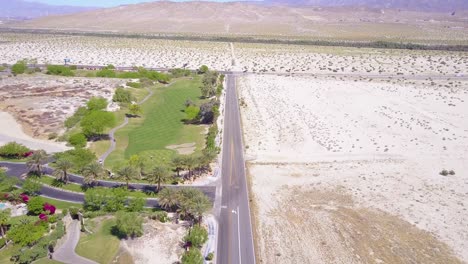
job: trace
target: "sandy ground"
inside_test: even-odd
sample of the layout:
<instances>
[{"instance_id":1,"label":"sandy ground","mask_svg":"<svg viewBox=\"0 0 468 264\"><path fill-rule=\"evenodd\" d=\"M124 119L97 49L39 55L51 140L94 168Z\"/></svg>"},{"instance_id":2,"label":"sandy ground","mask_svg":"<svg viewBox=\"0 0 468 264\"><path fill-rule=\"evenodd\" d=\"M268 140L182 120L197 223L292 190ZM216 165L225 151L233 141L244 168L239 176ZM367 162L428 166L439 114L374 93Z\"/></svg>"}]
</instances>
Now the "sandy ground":
<instances>
[{"instance_id":1,"label":"sandy ground","mask_svg":"<svg viewBox=\"0 0 468 264\"><path fill-rule=\"evenodd\" d=\"M144 264L148 263L161 264L170 264L178 262L183 253L183 249L181 246L182 240L186 232L186 228L179 224L165 223L161 223L158 221L149 221L144 224L144 234L142 237L132 240L123 240L122 245L132 256L135 264Z\"/></svg>"},{"instance_id":2,"label":"sandy ground","mask_svg":"<svg viewBox=\"0 0 468 264\"><path fill-rule=\"evenodd\" d=\"M0 145L3 145L9 142L15 141L15 142L23 144L28 147L32 149L42 149L49 153L59 152L64 151L69 149L69 147L65 147L65 143L59 143L46 140L41 140L33 138L29 136L24 133L21 127L12 116L8 113L4 112L0 112L0 128L1 126L0 135Z\"/></svg>"},{"instance_id":3,"label":"sandy ground","mask_svg":"<svg viewBox=\"0 0 468 264\"><path fill-rule=\"evenodd\" d=\"M376 80L348 78L317 78L266 76L250 76L240 78L239 84L248 168L251 176L253 206L255 213L257 252L262 263L457 263L468 260L468 213L466 206L468 183L467 171L468 141L468 85L467 81L395 80ZM441 169L454 170L455 175L439 176Z\"/></svg>"},{"instance_id":4,"label":"sandy ground","mask_svg":"<svg viewBox=\"0 0 468 264\"><path fill-rule=\"evenodd\" d=\"M258 72L298 73L331 74L370 74L383 75L388 74L395 75L403 73L408 74L454 75L459 74L468 75L468 56L466 52L446 52L398 50L358 49L359 48L260 44L209 42L199 42L145 39L86 37L59 35L20 34L0 33L0 63L7 63L12 64L21 59L28 58L36 58L39 63L49 63L62 64L65 58L71 59L71 64L130 66L160 67L164 68L185 67L195 70L204 64L217 70L228 70Z\"/></svg>"},{"instance_id":5,"label":"sandy ground","mask_svg":"<svg viewBox=\"0 0 468 264\"><path fill-rule=\"evenodd\" d=\"M64 124L65 119L73 114L78 107L85 105L88 99L94 96L101 96L111 101L115 88L120 85L124 84L126 80L93 78L67 77L48 76L42 74L13 77L0 78L0 109L11 114L22 126L25 133L30 136L42 139L47 139L50 134L54 133L61 134L64 130ZM7 126L2 126L2 130L0 134L12 134Z\"/></svg>"}]
</instances>

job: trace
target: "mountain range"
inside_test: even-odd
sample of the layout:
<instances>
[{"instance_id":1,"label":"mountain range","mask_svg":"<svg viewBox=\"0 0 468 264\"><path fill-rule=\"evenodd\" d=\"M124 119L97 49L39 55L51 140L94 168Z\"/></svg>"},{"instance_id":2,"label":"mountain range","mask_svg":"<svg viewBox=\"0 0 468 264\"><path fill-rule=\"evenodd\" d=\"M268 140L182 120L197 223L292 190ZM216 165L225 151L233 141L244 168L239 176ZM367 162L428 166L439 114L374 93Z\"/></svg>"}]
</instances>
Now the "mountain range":
<instances>
[{"instance_id":1,"label":"mountain range","mask_svg":"<svg viewBox=\"0 0 468 264\"><path fill-rule=\"evenodd\" d=\"M468 10L468 0L266 0L267 4L272 4L296 6L363 6L371 8L388 8L409 10L418 11L445 11Z\"/></svg>"},{"instance_id":2,"label":"mountain range","mask_svg":"<svg viewBox=\"0 0 468 264\"><path fill-rule=\"evenodd\" d=\"M30 19L44 16L62 14L67 14L91 10L97 8L90 7L62 6L49 5L35 2L29 2L21 0L0 0L0 17L7 18L26 19Z\"/></svg>"}]
</instances>

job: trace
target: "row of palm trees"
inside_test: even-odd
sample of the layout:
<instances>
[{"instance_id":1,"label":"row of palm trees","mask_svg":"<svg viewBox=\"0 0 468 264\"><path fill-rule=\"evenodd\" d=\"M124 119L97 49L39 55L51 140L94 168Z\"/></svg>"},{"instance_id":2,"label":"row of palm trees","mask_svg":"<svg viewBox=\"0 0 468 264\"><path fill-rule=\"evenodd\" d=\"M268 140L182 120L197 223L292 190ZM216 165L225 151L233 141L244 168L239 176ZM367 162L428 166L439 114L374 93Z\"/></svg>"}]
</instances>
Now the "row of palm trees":
<instances>
[{"instance_id":1,"label":"row of palm trees","mask_svg":"<svg viewBox=\"0 0 468 264\"><path fill-rule=\"evenodd\" d=\"M184 179L193 180L197 175L201 175L202 172L209 169L209 165L216 155L215 151L204 151L202 155L180 155L173 158L172 163L173 170L177 173L177 177L180 177L180 171L189 171L184 177ZM83 167L81 171L84 178L84 183L89 186L93 186L97 181L106 177L108 173L99 162L93 162ZM167 181L173 176L171 171L168 167L157 165L144 173L145 179L151 184L157 184L157 191L161 190L161 184ZM144 164L141 162L127 165L116 171L116 178L125 181L127 188L132 180L141 179L142 177ZM44 150L38 150L31 155L27 163L30 172L34 172L41 177L43 170L43 165L48 162L49 157ZM70 171L74 168L74 164L69 159L58 159L55 163L56 168L53 173L57 180L68 183Z\"/></svg>"},{"instance_id":2,"label":"row of palm trees","mask_svg":"<svg viewBox=\"0 0 468 264\"><path fill-rule=\"evenodd\" d=\"M176 212L178 216L184 219L191 219L195 220L200 225L202 221L203 215L211 209L212 203L209 199L204 193L197 189L191 188L182 189L178 190L170 188L163 188L159 193L158 202L161 207L162 208L168 211Z\"/></svg>"}]
</instances>

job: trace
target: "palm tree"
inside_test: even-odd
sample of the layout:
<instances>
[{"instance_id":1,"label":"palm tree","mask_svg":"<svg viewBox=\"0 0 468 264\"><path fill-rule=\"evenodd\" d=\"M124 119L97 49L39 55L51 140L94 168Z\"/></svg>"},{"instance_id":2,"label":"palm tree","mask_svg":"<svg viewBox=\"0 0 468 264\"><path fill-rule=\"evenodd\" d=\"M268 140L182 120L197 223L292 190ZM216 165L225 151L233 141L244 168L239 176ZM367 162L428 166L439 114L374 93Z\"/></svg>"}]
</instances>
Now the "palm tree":
<instances>
[{"instance_id":1,"label":"palm tree","mask_svg":"<svg viewBox=\"0 0 468 264\"><path fill-rule=\"evenodd\" d=\"M193 171L193 169L197 167L198 160L197 162L197 160L194 156L190 155L191 156L186 156L184 159L184 163L189 172L189 179L193 178L192 177Z\"/></svg>"},{"instance_id":2,"label":"palm tree","mask_svg":"<svg viewBox=\"0 0 468 264\"><path fill-rule=\"evenodd\" d=\"M60 180L67 184L69 179L68 178L68 173L73 167L73 163L69 160L66 159L56 160L56 165L57 169L53 173L57 180Z\"/></svg>"},{"instance_id":3,"label":"palm tree","mask_svg":"<svg viewBox=\"0 0 468 264\"><path fill-rule=\"evenodd\" d=\"M184 169L185 168L184 159L183 157L179 156L175 156L172 160L172 165L177 174L177 177L181 176L180 175L180 171Z\"/></svg>"},{"instance_id":4,"label":"palm tree","mask_svg":"<svg viewBox=\"0 0 468 264\"><path fill-rule=\"evenodd\" d=\"M150 173L147 177L148 181L151 183L156 183L158 184L157 189L159 192L161 189L161 182L166 181L171 175L169 171L166 167L160 166L156 166Z\"/></svg>"},{"instance_id":5,"label":"palm tree","mask_svg":"<svg viewBox=\"0 0 468 264\"><path fill-rule=\"evenodd\" d=\"M125 166L117 171L117 176L119 179L123 179L126 183L127 190L129 187L129 181L136 178L138 175L138 171L134 168L130 166Z\"/></svg>"},{"instance_id":6,"label":"palm tree","mask_svg":"<svg viewBox=\"0 0 468 264\"><path fill-rule=\"evenodd\" d=\"M94 184L97 180L103 177L105 171L104 170L102 166L102 165L97 162L93 162L84 167L82 172L84 177L84 183L90 185L90 186Z\"/></svg>"},{"instance_id":7,"label":"palm tree","mask_svg":"<svg viewBox=\"0 0 468 264\"><path fill-rule=\"evenodd\" d=\"M168 188L164 188L159 192L158 197L158 202L161 207L167 210L170 210L177 206L178 202L178 198L179 198L177 193L174 189Z\"/></svg>"},{"instance_id":8,"label":"palm tree","mask_svg":"<svg viewBox=\"0 0 468 264\"><path fill-rule=\"evenodd\" d=\"M1 236L4 237L5 237L5 233L6 225L9 223L11 215L11 209L0 210L0 228Z\"/></svg>"},{"instance_id":9,"label":"palm tree","mask_svg":"<svg viewBox=\"0 0 468 264\"><path fill-rule=\"evenodd\" d=\"M47 162L48 157L45 151L43 150L37 150L39 151L35 151L30 157L26 164L27 164L28 167L30 171L34 171L40 176L42 172L42 165Z\"/></svg>"},{"instance_id":10,"label":"palm tree","mask_svg":"<svg viewBox=\"0 0 468 264\"><path fill-rule=\"evenodd\" d=\"M203 215L210 210L212 205L211 202L207 196L203 194L201 194L194 198L192 211L194 215L198 218L198 225L200 226L201 224Z\"/></svg>"}]
</instances>

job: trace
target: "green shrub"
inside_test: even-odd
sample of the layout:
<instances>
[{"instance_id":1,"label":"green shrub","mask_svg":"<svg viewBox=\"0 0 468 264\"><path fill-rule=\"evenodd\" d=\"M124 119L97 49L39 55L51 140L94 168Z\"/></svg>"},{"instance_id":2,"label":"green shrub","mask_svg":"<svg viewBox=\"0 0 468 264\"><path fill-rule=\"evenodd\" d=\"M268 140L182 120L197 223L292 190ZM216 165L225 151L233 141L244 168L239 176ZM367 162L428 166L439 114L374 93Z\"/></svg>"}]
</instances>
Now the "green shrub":
<instances>
[{"instance_id":1,"label":"green shrub","mask_svg":"<svg viewBox=\"0 0 468 264\"><path fill-rule=\"evenodd\" d=\"M152 213L149 216L150 219L154 220L158 220L163 223L167 222L168 218L168 216L167 212L163 211L160 211Z\"/></svg>"},{"instance_id":2,"label":"green shrub","mask_svg":"<svg viewBox=\"0 0 468 264\"><path fill-rule=\"evenodd\" d=\"M200 112L200 108L196 106L189 106L183 111L185 111L186 117L187 120L190 121L196 120Z\"/></svg>"},{"instance_id":3,"label":"green shrub","mask_svg":"<svg viewBox=\"0 0 468 264\"><path fill-rule=\"evenodd\" d=\"M210 261L214 259L214 254L215 253L211 252L206 256L205 260Z\"/></svg>"},{"instance_id":4,"label":"green shrub","mask_svg":"<svg viewBox=\"0 0 468 264\"><path fill-rule=\"evenodd\" d=\"M97 73L96 71L96 77L110 78L114 78L116 77L116 73L115 71L111 69L103 68L103 69L98 71Z\"/></svg>"},{"instance_id":5,"label":"green shrub","mask_svg":"<svg viewBox=\"0 0 468 264\"><path fill-rule=\"evenodd\" d=\"M131 198L128 204L127 209L130 212L138 212L142 211L146 203L146 200L143 198L141 197Z\"/></svg>"},{"instance_id":6,"label":"green shrub","mask_svg":"<svg viewBox=\"0 0 468 264\"><path fill-rule=\"evenodd\" d=\"M202 227L196 226L195 226L191 229L190 229L184 239L185 242L189 242L191 243L193 247L202 248L203 244L207 242L208 238L208 233L206 229Z\"/></svg>"},{"instance_id":7,"label":"green shrub","mask_svg":"<svg viewBox=\"0 0 468 264\"><path fill-rule=\"evenodd\" d=\"M41 184L30 179L26 179L23 183L22 186L23 192L29 195L34 195L38 193L41 189L42 185Z\"/></svg>"},{"instance_id":8,"label":"green shrub","mask_svg":"<svg viewBox=\"0 0 468 264\"><path fill-rule=\"evenodd\" d=\"M115 227L120 236L125 237L133 237L131 238L138 237L142 235L143 235L143 220L137 213L133 212L121 212L123 211L116 213L116 225Z\"/></svg>"},{"instance_id":9,"label":"green shrub","mask_svg":"<svg viewBox=\"0 0 468 264\"><path fill-rule=\"evenodd\" d=\"M124 103L131 103L133 100L133 98L130 91L123 89L125 88L119 87L118 87L115 92L113 97L113 101L115 102Z\"/></svg>"},{"instance_id":10,"label":"green shrub","mask_svg":"<svg viewBox=\"0 0 468 264\"><path fill-rule=\"evenodd\" d=\"M69 67L61 65L48 65L46 74L50 75L69 76L74 76L74 73Z\"/></svg>"},{"instance_id":11,"label":"green shrub","mask_svg":"<svg viewBox=\"0 0 468 264\"><path fill-rule=\"evenodd\" d=\"M142 84L137 82L127 82L126 85L133 88L141 88L142 86Z\"/></svg>"},{"instance_id":12,"label":"green shrub","mask_svg":"<svg viewBox=\"0 0 468 264\"><path fill-rule=\"evenodd\" d=\"M203 262L203 257L199 249L197 248L192 248L188 251L184 252L181 263L184 264L202 264Z\"/></svg>"},{"instance_id":13,"label":"green shrub","mask_svg":"<svg viewBox=\"0 0 468 264\"><path fill-rule=\"evenodd\" d=\"M20 60L22 61L19 61L12 66L11 70L14 75L22 74L26 71L28 67L27 66L27 62L24 60Z\"/></svg>"},{"instance_id":14,"label":"green shrub","mask_svg":"<svg viewBox=\"0 0 468 264\"><path fill-rule=\"evenodd\" d=\"M79 208L75 207L70 207L69 210L70 215L72 219L78 219Z\"/></svg>"},{"instance_id":15,"label":"green shrub","mask_svg":"<svg viewBox=\"0 0 468 264\"><path fill-rule=\"evenodd\" d=\"M44 234L47 230L48 223L41 221L35 223L35 222L13 226L8 232L7 235L8 239L12 240L14 243L22 246L31 245L37 242L41 238L42 238Z\"/></svg>"},{"instance_id":16,"label":"green shrub","mask_svg":"<svg viewBox=\"0 0 468 264\"><path fill-rule=\"evenodd\" d=\"M91 150L82 148L78 148L55 154L54 157L57 160L68 160L72 162L74 166L74 170L75 169L79 171L87 165L97 160L96 156Z\"/></svg>"},{"instance_id":17,"label":"green shrub","mask_svg":"<svg viewBox=\"0 0 468 264\"><path fill-rule=\"evenodd\" d=\"M0 238L0 249L4 247L6 244L6 239L4 238Z\"/></svg>"},{"instance_id":18,"label":"green shrub","mask_svg":"<svg viewBox=\"0 0 468 264\"><path fill-rule=\"evenodd\" d=\"M106 99L102 97L91 97L87 103L87 108L89 111L100 110L106 110L108 103Z\"/></svg>"},{"instance_id":19,"label":"green shrub","mask_svg":"<svg viewBox=\"0 0 468 264\"><path fill-rule=\"evenodd\" d=\"M44 203L45 205L45 201L41 196L31 197L27 204L28 213L33 215L37 215L41 214L44 210L43 209Z\"/></svg>"},{"instance_id":20,"label":"green shrub","mask_svg":"<svg viewBox=\"0 0 468 264\"><path fill-rule=\"evenodd\" d=\"M82 148L86 146L87 142L86 136L82 133L78 133L71 135L68 139L68 143L73 146L77 148Z\"/></svg>"},{"instance_id":21,"label":"green shrub","mask_svg":"<svg viewBox=\"0 0 468 264\"><path fill-rule=\"evenodd\" d=\"M51 223L55 223L59 220L58 219L57 215L50 215L48 218L48 222Z\"/></svg>"},{"instance_id":22,"label":"green shrub","mask_svg":"<svg viewBox=\"0 0 468 264\"><path fill-rule=\"evenodd\" d=\"M26 153L30 151L30 149L23 145L15 142L10 142L0 147L0 156L8 158L22 158Z\"/></svg>"},{"instance_id":23,"label":"green shrub","mask_svg":"<svg viewBox=\"0 0 468 264\"><path fill-rule=\"evenodd\" d=\"M65 217L68 213L68 208L67 210L66 208L62 210L62 217Z\"/></svg>"},{"instance_id":24,"label":"green shrub","mask_svg":"<svg viewBox=\"0 0 468 264\"><path fill-rule=\"evenodd\" d=\"M86 107L79 107L72 116L68 117L65 121L65 127L67 128L71 128L73 127L80 122L81 119L86 115L87 111L88 111Z\"/></svg>"},{"instance_id":25,"label":"green shrub","mask_svg":"<svg viewBox=\"0 0 468 264\"><path fill-rule=\"evenodd\" d=\"M172 76L176 78L190 76L192 72L190 70L186 69L176 68L177 69L172 69L169 71Z\"/></svg>"}]
</instances>

